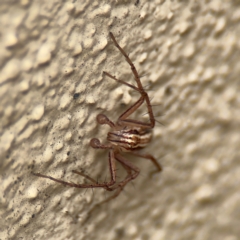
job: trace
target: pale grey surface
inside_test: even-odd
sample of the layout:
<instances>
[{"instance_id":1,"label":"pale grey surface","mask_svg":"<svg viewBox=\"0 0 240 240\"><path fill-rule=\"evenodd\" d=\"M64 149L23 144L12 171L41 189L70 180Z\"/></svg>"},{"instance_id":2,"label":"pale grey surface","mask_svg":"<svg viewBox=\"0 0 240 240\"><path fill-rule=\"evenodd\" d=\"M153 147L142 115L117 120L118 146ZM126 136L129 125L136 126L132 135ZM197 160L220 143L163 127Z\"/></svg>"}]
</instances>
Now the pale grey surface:
<instances>
[{"instance_id":1,"label":"pale grey surface","mask_svg":"<svg viewBox=\"0 0 240 240\"><path fill-rule=\"evenodd\" d=\"M0 239L96 239L100 239L193 240L237 240L240 236L240 182L239 149L240 99L239 95L240 57L240 5L231 1L138 1L108 1L77 1L73 3L56 1L32 1L23 0L18 3L1 3L0 8L0 117L1 194L0 199L1 206ZM106 197L103 190L88 191L65 187L52 181L35 177L30 174L32 170L71 181L82 182L81 178L71 174L71 170L84 169L92 176L104 180L108 176L107 155L105 151L91 149L88 143L93 136L104 140L108 127L98 127L95 118L98 113L104 113L115 121L122 112L138 98L136 93L102 76L103 69L127 81L132 81L131 71L108 37L109 30L113 32L120 44L130 55L140 73L147 75L142 78L143 85L148 85L156 116L165 126L157 124L152 142L146 150L154 155L164 167L164 171L151 179L149 174L155 167L143 160L133 160L142 169L141 174L134 182L134 187L129 183L124 193L115 200L96 210L85 224L84 220L93 205ZM74 93L80 93L79 98L73 99ZM125 173L119 172L120 178Z\"/></svg>"}]
</instances>

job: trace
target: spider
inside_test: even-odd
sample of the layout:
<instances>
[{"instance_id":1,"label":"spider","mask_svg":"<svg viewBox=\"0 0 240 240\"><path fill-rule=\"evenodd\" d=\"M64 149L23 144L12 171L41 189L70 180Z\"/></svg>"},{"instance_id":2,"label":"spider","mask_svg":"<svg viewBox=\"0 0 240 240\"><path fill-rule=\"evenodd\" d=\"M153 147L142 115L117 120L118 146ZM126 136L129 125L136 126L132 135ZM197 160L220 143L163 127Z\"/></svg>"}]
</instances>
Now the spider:
<instances>
[{"instance_id":1,"label":"spider","mask_svg":"<svg viewBox=\"0 0 240 240\"><path fill-rule=\"evenodd\" d=\"M119 116L118 120L114 124L105 114L98 114L96 118L98 124L104 125L105 124L110 126L111 130L107 136L108 144L102 144L99 139L95 138L91 139L90 144L91 147L97 149L109 149L108 159L110 175L111 177L110 181L101 183L98 182L81 172L74 170L71 172L82 176L93 183L87 184L80 184L68 182L38 173L32 173L36 176L49 179L68 186L78 188L103 188L109 191L117 190L113 195L101 202L101 203L106 202L118 196L128 182L129 182L136 178L140 174L140 169L134 165L122 156L121 152L128 152L133 155L150 160L156 167L157 171L162 171L162 167L152 155L139 152L139 150L145 147L151 141L151 132L155 125L155 120L149 98L141 83L139 75L134 65L126 53L118 44L113 34L110 31L110 37L114 44L125 58L131 69L134 76L137 87L126 82L118 79L107 72L103 71L103 74L110 78L135 90L141 95L137 101ZM146 102L150 122L146 123L141 121L127 118L133 113L145 102ZM115 163L117 160L127 172L127 176L121 181L117 183L116 180L116 167Z\"/></svg>"}]
</instances>

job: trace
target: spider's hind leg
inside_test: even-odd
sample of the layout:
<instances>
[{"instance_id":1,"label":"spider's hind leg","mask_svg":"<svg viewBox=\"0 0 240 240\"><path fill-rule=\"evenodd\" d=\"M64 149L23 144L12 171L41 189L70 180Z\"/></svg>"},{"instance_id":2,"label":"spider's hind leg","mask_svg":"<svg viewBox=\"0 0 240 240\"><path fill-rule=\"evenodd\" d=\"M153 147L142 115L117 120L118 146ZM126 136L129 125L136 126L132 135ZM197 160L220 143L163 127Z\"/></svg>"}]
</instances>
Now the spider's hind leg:
<instances>
[{"instance_id":1,"label":"spider's hind leg","mask_svg":"<svg viewBox=\"0 0 240 240\"><path fill-rule=\"evenodd\" d=\"M97 181L91 177L81 172L74 170L72 170L72 172L81 176L87 179L95 184L99 184L98 181ZM109 191L113 191L112 190L110 187L106 186L104 187L102 187Z\"/></svg>"}]
</instances>

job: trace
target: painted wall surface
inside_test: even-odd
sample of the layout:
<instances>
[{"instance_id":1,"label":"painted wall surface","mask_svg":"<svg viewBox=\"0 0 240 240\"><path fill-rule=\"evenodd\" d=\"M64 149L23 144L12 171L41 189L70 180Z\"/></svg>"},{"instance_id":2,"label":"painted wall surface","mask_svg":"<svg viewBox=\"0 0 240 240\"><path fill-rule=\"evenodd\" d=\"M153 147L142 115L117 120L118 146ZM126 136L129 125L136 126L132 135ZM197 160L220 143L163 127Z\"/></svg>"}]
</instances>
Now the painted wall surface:
<instances>
[{"instance_id":1,"label":"painted wall surface","mask_svg":"<svg viewBox=\"0 0 240 240\"><path fill-rule=\"evenodd\" d=\"M15 239L54 239L157 240L238 240L240 236L240 150L240 83L240 4L236 1L213 0L209 1L172 1L168 0L100 1L87 0L65 1L54 0L30 1L0 1L0 200L0 240ZM31 171L45 174L70 182L81 183L88 182L84 178L72 173L72 170L84 171L98 181L107 181L109 174L107 151L92 149L89 145L90 139L96 137L105 142L109 126L97 126L96 115L100 113L106 114L114 123L120 115L139 98L138 94L126 86L117 83L102 75L103 70L134 85L134 80L131 70L109 37L110 30L132 59L140 74L142 82L148 91L156 118L161 124L156 124L153 140L144 151L153 154L163 166L164 171L151 177L150 172L154 170L154 165L149 161L126 156L141 169L140 175L132 184L128 184L119 197L91 211L93 206L110 195L103 189L88 190L72 188L32 175ZM143 106L132 118L139 119L147 110ZM119 182L126 174L119 166L117 172Z\"/></svg>"}]
</instances>

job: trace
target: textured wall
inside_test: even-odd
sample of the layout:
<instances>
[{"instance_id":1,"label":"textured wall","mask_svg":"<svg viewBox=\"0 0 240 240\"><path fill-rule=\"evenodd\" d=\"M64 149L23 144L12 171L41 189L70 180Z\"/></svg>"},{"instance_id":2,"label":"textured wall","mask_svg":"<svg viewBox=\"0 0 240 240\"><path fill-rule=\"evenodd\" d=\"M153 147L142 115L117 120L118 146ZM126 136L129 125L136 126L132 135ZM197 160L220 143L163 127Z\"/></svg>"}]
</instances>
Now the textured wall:
<instances>
[{"instance_id":1,"label":"textured wall","mask_svg":"<svg viewBox=\"0 0 240 240\"><path fill-rule=\"evenodd\" d=\"M214 0L210 1L173 1L167 0L141 1L94 1L90 0L64 1L55 0L29 1L0 1L0 137L0 170L1 174L0 197L0 239L81 239L194 240L237 240L240 236L240 184L239 147L240 101L239 92L240 60L240 5L233 1ZM85 180L70 171L83 169L94 178L104 181L108 176L107 151L90 149L89 141L93 136L104 140L108 126L97 126L95 118L98 113L103 113L115 120L139 95L101 75L103 70L128 81L133 81L130 69L109 38L109 31L113 32L120 44L127 51L141 74L145 75L142 79L143 85L148 86L156 117L164 126L157 124L152 142L145 151L152 153L164 167L164 171L151 178L149 173L155 168L150 162L139 159L132 160L141 168L141 174L118 198L96 209L86 221L90 209L109 194L100 189L86 190L70 188L46 179L31 175L31 171L43 173L69 181L81 183ZM123 179L125 173L119 169L118 176Z\"/></svg>"}]
</instances>

